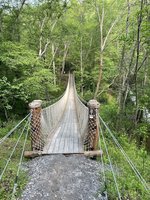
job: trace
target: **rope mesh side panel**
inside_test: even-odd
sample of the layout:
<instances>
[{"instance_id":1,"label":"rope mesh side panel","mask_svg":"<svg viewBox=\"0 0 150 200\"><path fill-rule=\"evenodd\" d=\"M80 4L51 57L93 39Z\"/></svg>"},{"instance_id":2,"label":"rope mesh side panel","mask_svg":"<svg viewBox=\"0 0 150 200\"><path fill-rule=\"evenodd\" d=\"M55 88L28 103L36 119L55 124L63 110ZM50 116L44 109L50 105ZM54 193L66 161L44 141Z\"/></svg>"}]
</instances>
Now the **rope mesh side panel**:
<instances>
[{"instance_id":1,"label":"rope mesh side panel","mask_svg":"<svg viewBox=\"0 0 150 200\"><path fill-rule=\"evenodd\" d=\"M65 92L62 98L61 98L55 103L41 110L41 114L40 118L41 118L40 124L41 122L41 127L38 128L41 128L41 138L45 145L46 146L48 138L50 138L53 133L53 130L56 128L62 117L65 109L68 97L69 91L69 86L70 84L68 80L68 84ZM70 81L70 78L69 79ZM43 143L42 144L43 146Z\"/></svg>"},{"instance_id":2,"label":"rope mesh side panel","mask_svg":"<svg viewBox=\"0 0 150 200\"><path fill-rule=\"evenodd\" d=\"M84 142L85 150L88 151L94 150L93 144L96 138L96 132L97 128L96 123L96 118L89 118L88 125L88 134L87 134L85 139Z\"/></svg>"},{"instance_id":3,"label":"rope mesh side panel","mask_svg":"<svg viewBox=\"0 0 150 200\"><path fill-rule=\"evenodd\" d=\"M88 117L89 111L88 107L85 106L81 101L77 93L77 91L75 85L74 77L72 77L73 79L73 85L75 93L75 100L77 115L80 128L80 133L82 138L83 144L85 139L85 138L88 131Z\"/></svg>"},{"instance_id":4,"label":"rope mesh side panel","mask_svg":"<svg viewBox=\"0 0 150 200\"><path fill-rule=\"evenodd\" d=\"M36 115L32 113L34 112L32 110L31 115L31 141L32 149L34 150L38 150L42 151L44 146L44 142L45 144L41 130L41 113L36 113Z\"/></svg>"},{"instance_id":5,"label":"rope mesh side panel","mask_svg":"<svg viewBox=\"0 0 150 200\"><path fill-rule=\"evenodd\" d=\"M88 119L88 129L84 142L85 149L86 151L90 151L97 150L98 146L97 147L98 143L98 139L99 131L98 125L99 127L99 119L97 114L99 106L99 103L95 100L90 100L87 105L88 105L89 110Z\"/></svg>"}]
</instances>

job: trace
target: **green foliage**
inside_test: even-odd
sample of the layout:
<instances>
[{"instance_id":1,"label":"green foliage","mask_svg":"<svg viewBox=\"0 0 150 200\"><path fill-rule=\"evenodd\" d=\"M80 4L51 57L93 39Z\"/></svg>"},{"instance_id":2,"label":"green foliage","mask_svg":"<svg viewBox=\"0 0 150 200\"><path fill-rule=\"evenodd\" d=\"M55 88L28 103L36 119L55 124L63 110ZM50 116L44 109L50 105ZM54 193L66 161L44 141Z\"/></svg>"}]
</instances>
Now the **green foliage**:
<instances>
[{"instance_id":1,"label":"green foliage","mask_svg":"<svg viewBox=\"0 0 150 200\"><path fill-rule=\"evenodd\" d=\"M19 101L26 102L27 98L27 96L24 91L23 87L21 83L16 85L12 85L7 79L6 77L2 77L0 80L0 92L1 90L0 97L0 108L1 112L5 114L5 118L8 119L8 112L13 110L16 105L16 101ZM3 116L1 113L1 117Z\"/></svg>"},{"instance_id":2,"label":"green foliage","mask_svg":"<svg viewBox=\"0 0 150 200\"><path fill-rule=\"evenodd\" d=\"M125 159L122 154L115 145L110 139L107 132L104 132L105 136L107 139L106 138L109 153L112 161L114 170L116 175L117 181L122 198L123 199L131 199L147 200L149 199L149 195L144 188L141 183L132 170L128 163ZM141 149L138 149L135 142L134 141L130 142L129 141L127 137L128 136L121 134L123 135L117 136L116 136L122 146L129 157L135 165L141 174L147 182L149 186L150 185L148 177L149 177L150 170L149 167L150 163L150 159L149 155L143 146ZM109 199L117 199L117 194L114 181L112 174L109 170L106 170L106 178L107 190ZM104 157L105 163L109 163L108 161L106 152L104 150Z\"/></svg>"},{"instance_id":3,"label":"green foliage","mask_svg":"<svg viewBox=\"0 0 150 200\"><path fill-rule=\"evenodd\" d=\"M58 86L53 86L53 74L47 69L43 68L42 63L37 57L35 51L30 49L25 45L18 43L10 42L4 42L0 44L0 89L1 90L0 97L0 105L1 117L8 119L11 112L15 112L17 114L24 113L26 108L26 104L34 99L43 99L50 100L51 96L55 95L58 90Z\"/></svg>"},{"instance_id":4,"label":"green foliage","mask_svg":"<svg viewBox=\"0 0 150 200\"><path fill-rule=\"evenodd\" d=\"M15 5L8 0L9 4L2 2L0 8L0 118L1 126L10 126L5 121L11 118L15 118L18 114L21 115L28 111L28 103L35 99L41 99L48 103L58 95L63 93L65 82L60 75L65 52L64 47L67 44L69 48L65 60L65 71L75 70L76 74L76 81L77 89L79 93L83 90L83 98L88 101L93 98L98 78L100 62L100 58L101 34L104 40L108 37L103 53L102 79L98 93L97 100L101 103L100 112L111 128L121 136L120 142L125 146L125 149L137 164L145 177L148 177L148 171L149 157L144 148L149 138L150 127L143 115L139 122L135 123L137 109L149 111L150 105L150 78L150 73L148 57L149 51L149 19L148 2L143 0L143 11L140 10L142 1L136 1L131 0L129 6L125 0L118 1L106 0L103 2L99 0L93 1L89 0L79 1L75 0L69 1L40 1L29 1L21 7L21 1ZM116 163L116 169L119 181L119 186L125 199L138 199L147 200L147 197L143 195L143 190L133 176L126 163L123 166L121 157L111 143L109 147L112 154L114 163ZM137 57L137 34L139 17L142 13L142 21L140 31L140 48L138 64L137 81L137 92L135 86L135 66ZM110 174L108 178L109 184L109 191L111 195L111 199L116 199L116 193L114 193L114 185ZM101 32L97 11L100 10L100 19L102 14L103 3L104 3L104 19ZM134 143L130 144L122 132L126 132L130 139L136 139L139 150ZM2 186L6 196L8 178L11 173L11 170L6 177L6 182ZM130 91L134 97L137 93L138 103L137 107L133 101L132 103ZM9 146L4 147L6 154L13 141L11 137L8 142ZM8 131L8 128L4 127L1 130L1 137ZM108 36L109 29L118 17L117 22ZM120 94L121 92L121 100L124 105L122 109L119 103ZM38 52L46 50L40 58ZM17 164L14 161L12 168ZM8 195L5 199L9 199ZM4 153L2 148L2 155Z\"/></svg>"},{"instance_id":5,"label":"green foliage","mask_svg":"<svg viewBox=\"0 0 150 200\"><path fill-rule=\"evenodd\" d=\"M19 43L5 42L3 42L0 46L0 61L1 73L1 77L3 76L7 76L7 77L10 81L14 81L12 80L20 78L24 75L28 75L31 73L35 66L37 67L40 64L36 56L35 52L26 47L26 46Z\"/></svg>"},{"instance_id":6,"label":"green foliage","mask_svg":"<svg viewBox=\"0 0 150 200\"><path fill-rule=\"evenodd\" d=\"M42 69L38 71L33 73L32 76L26 79L23 84L26 92L29 95L30 99L34 99L33 98L37 99L50 100L53 95L57 92L59 88L53 84L53 74L49 71L51 70L46 69Z\"/></svg>"},{"instance_id":7,"label":"green foliage","mask_svg":"<svg viewBox=\"0 0 150 200\"><path fill-rule=\"evenodd\" d=\"M24 140L25 136L23 135L17 146L16 150L13 155L9 163L5 173L0 182L0 199L5 200L11 199L12 197L12 192L16 178L17 171L20 158L24 142ZM1 174L12 151L17 141L22 129L20 127L16 132L12 133L14 134L12 135L0 145L0 174ZM21 167L17 183L17 189L15 194L16 198L20 196L28 180L27 172L24 169L23 171L22 165ZM1 138L12 129L17 122L18 121L11 121L4 124L3 122L3 128L0 128L0 138ZM30 147L30 140L27 140L26 147L28 150ZM25 162L25 160L22 161Z\"/></svg>"},{"instance_id":8,"label":"green foliage","mask_svg":"<svg viewBox=\"0 0 150 200\"><path fill-rule=\"evenodd\" d=\"M6 117L4 118L8 119L10 115L9 111L13 112L15 109L15 113L20 113L20 107L24 107L21 112L25 112L25 105L28 99L28 95L29 94L25 93L25 89L23 86L23 79L25 79L35 70L35 66L38 67L40 66L40 63L36 57L36 55L34 51L28 49L26 46L19 43L15 43L8 41L10 42L4 42L0 44L0 91L1 89L0 98L0 103L1 117Z\"/></svg>"}]
</instances>

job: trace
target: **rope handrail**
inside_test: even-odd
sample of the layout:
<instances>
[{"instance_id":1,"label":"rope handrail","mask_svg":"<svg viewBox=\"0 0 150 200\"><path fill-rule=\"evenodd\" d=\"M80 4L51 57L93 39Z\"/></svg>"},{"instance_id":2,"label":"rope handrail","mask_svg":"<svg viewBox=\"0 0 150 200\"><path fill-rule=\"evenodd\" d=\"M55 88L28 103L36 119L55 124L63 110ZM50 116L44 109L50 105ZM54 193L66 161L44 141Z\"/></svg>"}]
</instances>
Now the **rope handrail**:
<instances>
[{"instance_id":1,"label":"rope handrail","mask_svg":"<svg viewBox=\"0 0 150 200\"><path fill-rule=\"evenodd\" d=\"M82 98L78 93L77 95L78 97L81 102L82 102L86 107L88 102Z\"/></svg>"},{"instance_id":2,"label":"rope handrail","mask_svg":"<svg viewBox=\"0 0 150 200\"><path fill-rule=\"evenodd\" d=\"M77 90L75 84L75 80L74 76L72 76L73 82L74 93L75 101L76 108L78 120L80 129L80 133L81 133L82 140L84 140L87 130L88 122L88 112L89 112L88 108L81 100L77 92Z\"/></svg>"},{"instance_id":3,"label":"rope handrail","mask_svg":"<svg viewBox=\"0 0 150 200\"><path fill-rule=\"evenodd\" d=\"M63 95L61 95L53 100L54 102L55 103L50 104L50 105L43 108L42 110L45 110L51 107L56 104L58 103L56 102L59 102L64 96L66 94L69 83L69 81L65 90L62 94ZM69 77L70 79L70 75L69 73ZM56 101L54 101L54 100L55 100Z\"/></svg>"},{"instance_id":4,"label":"rope handrail","mask_svg":"<svg viewBox=\"0 0 150 200\"><path fill-rule=\"evenodd\" d=\"M11 159L13 155L20 140L24 132L24 131L29 124L30 123L28 119L24 126L18 139L13 149L12 150L10 155L8 159L7 160L5 167L3 169L1 174L0 175L0 181L1 181L4 174L6 170Z\"/></svg>"},{"instance_id":5,"label":"rope handrail","mask_svg":"<svg viewBox=\"0 0 150 200\"><path fill-rule=\"evenodd\" d=\"M16 126L7 133L4 137L0 139L0 145L14 132L25 120L29 117L30 113L22 119Z\"/></svg>"},{"instance_id":6,"label":"rope handrail","mask_svg":"<svg viewBox=\"0 0 150 200\"><path fill-rule=\"evenodd\" d=\"M48 106L44 106L44 108L42 110L46 109L52 106L58 102L60 99L61 101L61 97L62 99L65 94L69 83L68 83L64 92L58 97L53 99L54 100L49 101L49 105ZM69 79L70 77L70 72L69 74Z\"/></svg>"},{"instance_id":7,"label":"rope handrail","mask_svg":"<svg viewBox=\"0 0 150 200\"><path fill-rule=\"evenodd\" d=\"M108 200L107 192L106 179L105 171L104 162L103 156L101 153L100 155L102 166L103 179L106 192L105 196L106 194L106 200ZM102 145L100 135L100 130L98 133L99 140L99 144L98 142L99 146L100 151L102 149ZM98 121L98 125L100 129L101 130L100 124L99 123L99 119ZM102 132L103 131L101 131L101 132Z\"/></svg>"},{"instance_id":8,"label":"rope handrail","mask_svg":"<svg viewBox=\"0 0 150 200\"><path fill-rule=\"evenodd\" d=\"M14 196L16 192L16 190L18 183L17 185L20 170L23 158L25 147L27 140L29 132L29 125L28 128L27 128L25 137L22 150L19 162L16 176L13 188L12 196L12 200L13 200ZM29 122L31 117L31 115L28 119Z\"/></svg>"},{"instance_id":9,"label":"rope handrail","mask_svg":"<svg viewBox=\"0 0 150 200\"><path fill-rule=\"evenodd\" d=\"M150 193L150 189L145 180L140 173L129 157L126 153L123 148L119 143L118 141L113 134L107 125L101 117L99 114L99 118L105 127L106 128L113 139L116 145L119 149L127 161L134 172L138 178L141 182L143 186L148 193Z\"/></svg>"},{"instance_id":10,"label":"rope handrail","mask_svg":"<svg viewBox=\"0 0 150 200\"><path fill-rule=\"evenodd\" d=\"M49 105L48 106L44 106L45 104L43 102L43 109L45 109L55 104L56 102L57 104L57 100L58 101L64 96L65 92L64 90L63 95L62 93L59 97L55 98L54 99L49 101ZM47 102L46 103L47 105Z\"/></svg>"},{"instance_id":11,"label":"rope handrail","mask_svg":"<svg viewBox=\"0 0 150 200\"><path fill-rule=\"evenodd\" d=\"M102 137L106 152L109 162L113 177L115 183L116 191L117 191L119 200L123 199L121 198L121 194L120 194L118 185L115 174L111 160L108 150L106 142L104 136L103 132L100 126L100 129Z\"/></svg>"},{"instance_id":12,"label":"rope handrail","mask_svg":"<svg viewBox=\"0 0 150 200\"><path fill-rule=\"evenodd\" d=\"M49 106L42 109L41 112L41 120L39 119L37 119L37 124L40 120L41 122L41 134L43 138L43 140L47 145L47 138L50 138L53 133L54 128L55 129L62 118L65 108L65 107L67 103L67 99L69 94L70 80L70 74L69 77L67 87L62 97L59 97L59 100L53 104ZM46 145L45 146L44 148L46 148Z\"/></svg>"}]
</instances>

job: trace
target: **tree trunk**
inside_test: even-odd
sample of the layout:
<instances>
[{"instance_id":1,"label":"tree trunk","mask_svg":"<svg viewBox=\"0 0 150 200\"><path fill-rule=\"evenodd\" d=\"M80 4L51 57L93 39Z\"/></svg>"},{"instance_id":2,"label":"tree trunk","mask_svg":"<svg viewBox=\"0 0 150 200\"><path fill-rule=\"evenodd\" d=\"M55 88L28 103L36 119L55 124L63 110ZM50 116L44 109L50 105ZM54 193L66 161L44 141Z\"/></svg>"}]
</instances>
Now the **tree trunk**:
<instances>
[{"instance_id":1,"label":"tree trunk","mask_svg":"<svg viewBox=\"0 0 150 200\"><path fill-rule=\"evenodd\" d=\"M54 60L55 54L55 47L53 42L52 44L52 54L53 62L52 60L53 72L53 82L55 86L56 84L56 72L55 59Z\"/></svg>"},{"instance_id":2,"label":"tree trunk","mask_svg":"<svg viewBox=\"0 0 150 200\"><path fill-rule=\"evenodd\" d=\"M81 79L81 95L83 98L83 38L81 35L80 49L80 65Z\"/></svg>"},{"instance_id":3,"label":"tree trunk","mask_svg":"<svg viewBox=\"0 0 150 200\"><path fill-rule=\"evenodd\" d=\"M103 52L105 45L104 46L103 35L103 31L104 15L104 0L103 3L102 14L100 17L100 13L99 8L96 4L96 8L99 22L100 39L100 59L99 68L99 72L97 84L94 96L94 99L98 98L97 97L97 95L99 91L100 85L102 78L103 61ZM105 40L107 37L106 35L106 37Z\"/></svg>"},{"instance_id":4,"label":"tree trunk","mask_svg":"<svg viewBox=\"0 0 150 200\"><path fill-rule=\"evenodd\" d=\"M64 72L65 66L65 64L66 60L69 47L69 45L65 44L64 47L64 52L62 64L61 76L61 78Z\"/></svg>"},{"instance_id":5,"label":"tree trunk","mask_svg":"<svg viewBox=\"0 0 150 200\"><path fill-rule=\"evenodd\" d=\"M138 76L137 78L138 74L139 59L140 49L140 34L141 30L142 18L143 4L143 0L141 0L140 8L139 17L138 15L138 20L137 35L137 53L136 58L135 69L134 73L135 81L135 88L136 104L136 111L135 124L137 123L136 119L138 114L138 108L139 110L138 105L138 84L137 86L138 80Z\"/></svg>"},{"instance_id":6,"label":"tree trunk","mask_svg":"<svg viewBox=\"0 0 150 200\"><path fill-rule=\"evenodd\" d=\"M119 90L118 99L119 108L118 110L119 116L121 116L124 111L125 107L125 105L127 97L129 90L129 84L127 80L129 78L130 74L130 69L127 69L126 65L125 67L125 61L126 57L125 59L126 45L126 41L125 39L122 50L122 54L119 68L120 80ZM128 8L126 22L126 39L128 38L129 26L130 9L130 0L127 0L127 6ZM119 117L121 120L123 120L120 117Z\"/></svg>"},{"instance_id":7,"label":"tree trunk","mask_svg":"<svg viewBox=\"0 0 150 200\"><path fill-rule=\"evenodd\" d=\"M98 79L96 89L94 96L94 99L98 98L97 97L98 91L99 93L100 84L102 79L102 75L103 63L103 54L101 51L100 58L99 71Z\"/></svg>"}]
</instances>

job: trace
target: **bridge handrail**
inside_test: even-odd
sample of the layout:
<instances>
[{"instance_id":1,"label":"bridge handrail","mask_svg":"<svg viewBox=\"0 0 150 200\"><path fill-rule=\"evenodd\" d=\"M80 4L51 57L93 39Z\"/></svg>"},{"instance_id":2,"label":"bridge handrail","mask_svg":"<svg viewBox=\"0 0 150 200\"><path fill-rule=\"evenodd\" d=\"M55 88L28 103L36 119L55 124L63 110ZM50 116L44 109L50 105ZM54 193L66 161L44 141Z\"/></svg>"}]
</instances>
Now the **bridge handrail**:
<instances>
[{"instance_id":1,"label":"bridge handrail","mask_svg":"<svg viewBox=\"0 0 150 200\"><path fill-rule=\"evenodd\" d=\"M77 115L80 128L82 139L83 141L87 133L88 125L88 116L89 110L87 106L85 106L85 104L81 101L80 97L77 92L75 85L75 80L74 83L75 99L75 102L77 111Z\"/></svg>"},{"instance_id":2,"label":"bridge handrail","mask_svg":"<svg viewBox=\"0 0 150 200\"><path fill-rule=\"evenodd\" d=\"M20 127L20 126L30 115L30 113L24 117L16 126L7 133L4 137L0 139L0 145L12 134L13 134L15 130L19 127Z\"/></svg>"},{"instance_id":3,"label":"bridge handrail","mask_svg":"<svg viewBox=\"0 0 150 200\"><path fill-rule=\"evenodd\" d=\"M46 141L48 136L49 137L52 133L52 130L55 128L62 117L62 116L64 112L67 101L69 89L69 82L68 80L68 84L66 89L63 95L62 96L58 101L51 105L47 107L42 109L41 116L41 130L43 137L44 141ZM69 78L70 80L70 76L69 74Z\"/></svg>"},{"instance_id":4,"label":"bridge handrail","mask_svg":"<svg viewBox=\"0 0 150 200\"><path fill-rule=\"evenodd\" d=\"M146 191L150 194L150 188L145 180L140 173L137 168L129 157L126 153L125 151L116 138L105 122L99 114L100 123L101 122L108 132L112 138L114 142L124 157L128 163L135 174L138 178L139 180L142 184Z\"/></svg>"}]
</instances>

